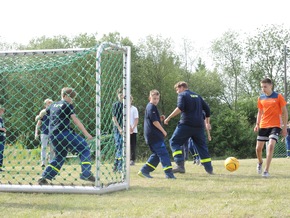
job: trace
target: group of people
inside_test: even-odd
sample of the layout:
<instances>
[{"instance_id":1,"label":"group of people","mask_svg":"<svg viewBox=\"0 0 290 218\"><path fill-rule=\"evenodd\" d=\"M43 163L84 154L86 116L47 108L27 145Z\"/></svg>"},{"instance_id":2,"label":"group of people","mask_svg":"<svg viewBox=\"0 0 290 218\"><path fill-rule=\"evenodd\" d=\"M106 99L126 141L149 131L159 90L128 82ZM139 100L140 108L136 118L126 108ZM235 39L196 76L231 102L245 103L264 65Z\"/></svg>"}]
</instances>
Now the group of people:
<instances>
[{"instance_id":1,"label":"group of people","mask_svg":"<svg viewBox=\"0 0 290 218\"><path fill-rule=\"evenodd\" d=\"M174 173L185 173L185 160L183 150L183 145L190 139L194 142L200 158L200 161L204 167L206 172L213 175L213 169L206 141L205 133L205 129L209 131L211 129L210 120L210 108L201 96L189 90L186 82L182 81L176 83L174 87L178 95L177 106L171 114L166 119L164 115L160 115L157 106L160 99L160 94L156 89L149 92L149 102L146 107L144 121L144 134L145 140L152 152L151 156L143 166L138 173L139 176L146 178L154 178L149 174L154 171L159 163L161 162L166 178L171 179L175 179ZM167 126L171 119L180 114L181 114L179 122L170 140L170 145L173 157L177 167L172 168L170 157L165 145L164 138L168 135L161 124L162 120Z\"/></svg>"},{"instance_id":2,"label":"group of people","mask_svg":"<svg viewBox=\"0 0 290 218\"><path fill-rule=\"evenodd\" d=\"M174 173L185 173L185 168L184 164L185 160L184 152L181 147L191 142L192 154L198 153L201 164L204 166L206 173L213 174L213 168L211 163L211 159L206 142L205 129L208 134L208 140L211 141L210 128L211 130L210 119L210 109L201 96L189 90L186 82L180 81L174 87L178 95L177 102L177 106L173 112L166 118L160 115L156 106L159 102L160 96L159 92L155 90L150 91L149 98L149 102L146 108L144 120L144 134L145 140L152 152L150 157L138 173L139 176L146 178L154 178L149 174L156 169L157 165L161 162L166 178L175 178ZM266 178L270 177L269 170L273 155L275 144L277 143L280 133L286 140L287 158L290 158L290 126L287 127L288 118L287 103L282 95L274 91L272 82L268 77L260 81L262 92L257 101L257 105L258 111L254 131L258 132L256 145L257 167L257 173ZM167 125L171 119L181 113L179 122L170 140L170 145L174 160L177 166L172 168L169 156L163 139L168 135L161 124L162 120ZM268 142L266 157L266 163L264 169L262 169L263 164L262 151L266 142Z\"/></svg>"},{"instance_id":3,"label":"group of people","mask_svg":"<svg viewBox=\"0 0 290 218\"><path fill-rule=\"evenodd\" d=\"M144 119L144 137L152 153L146 162L139 171L138 175L145 178L154 178L149 174L154 171L160 162L161 162L166 178L171 179L175 179L174 173L185 173L185 158L183 149L184 145L191 144L190 149L192 154L198 153L199 160L208 174L213 174L213 168L210 154L209 154L205 132L207 132L209 142L211 139L210 108L200 95L188 89L188 83L181 81L173 85L178 95L177 100L177 106L170 115L166 117L160 114L157 108L160 98L160 94L158 90L151 90L149 94L149 102L146 107ZM86 140L94 138L88 132L76 115L74 111L73 102L77 94L73 88L66 87L61 90L61 100L54 103L51 99L47 99L43 102L45 107L36 117L35 139L39 137L39 130L41 130L40 138L42 143L41 154L41 165L45 168L40 179L38 181L39 186L48 184L48 180L52 180L59 172L69 151L77 153L81 161L81 173L80 178L87 181L95 182L95 178L91 170L91 166L90 149ZM256 148L256 155L258 160L257 167L257 172L264 177L270 177L269 170L273 155L275 145L277 142L280 134L286 139L287 151L287 157L290 158L290 129L287 125L288 120L287 103L282 95L274 91L272 81L268 78L260 81L262 92L257 102L258 111L254 131L258 132ZM115 152L114 172L122 172L123 133L123 90L118 90L118 101L113 104L113 115L114 133L116 153ZM133 97L131 96L131 106L130 110L131 116L130 124L131 144L130 165L134 165L136 158L137 124L138 126L139 116L137 108L132 105ZM171 119L181 113L179 123L169 141L172 154L176 165L173 169L169 154L166 147L165 140L167 133L162 124L168 125ZM2 116L6 109L0 105L0 172L3 171L3 158L6 130ZM72 121L79 128L85 137L84 138L73 132L70 126ZM265 167L262 170L263 162L262 151L266 142L268 142ZM46 149L49 140L53 148L50 149L50 161L48 166L46 160Z\"/></svg>"},{"instance_id":4,"label":"group of people","mask_svg":"<svg viewBox=\"0 0 290 218\"><path fill-rule=\"evenodd\" d=\"M61 90L61 101L53 102L49 99L45 101L45 109L42 110L36 118L37 122L35 133L35 137L38 137L38 129L40 126L44 126L41 133L42 147L45 143L46 148L48 138L54 148L51 151L55 151L51 155L51 160L44 170L41 177L38 181L38 185L48 185L48 180L52 180L59 173L62 166L69 151L77 154L81 161L81 172L80 179L91 182L95 182L95 177L91 171L91 162L90 149L86 140L89 140L93 138L88 132L82 123L77 117L74 111L73 102L77 94L73 88L66 87ZM76 125L86 138L86 139L75 133L71 128L71 120ZM44 155L41 155L42 165L45 166L45 159ZM49 122L49 129L45 132L48 125ZM45 125L41 125L41 123L47 124ZM47 135L49 131L49 138Z\"/></svg>"}]
</instances>

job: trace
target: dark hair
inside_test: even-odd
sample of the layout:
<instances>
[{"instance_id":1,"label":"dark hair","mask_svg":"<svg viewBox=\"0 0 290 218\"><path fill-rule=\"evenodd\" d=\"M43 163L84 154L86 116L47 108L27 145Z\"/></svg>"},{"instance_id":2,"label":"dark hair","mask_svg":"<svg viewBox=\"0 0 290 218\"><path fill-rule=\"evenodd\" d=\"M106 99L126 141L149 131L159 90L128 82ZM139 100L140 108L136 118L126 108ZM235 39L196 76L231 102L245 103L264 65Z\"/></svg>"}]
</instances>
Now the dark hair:
<instances>
[{"instance_id":1,"label":"dark hair","mask_svg":"<svg viewBox=\"0 0 290 218\"><path fill-rule=\"evenodd\" d=\"M262 79L260 83L263 83L272 84L272 83L271 79L267 78L263 78L265 79Z\"/></svg>"}]
</instances>

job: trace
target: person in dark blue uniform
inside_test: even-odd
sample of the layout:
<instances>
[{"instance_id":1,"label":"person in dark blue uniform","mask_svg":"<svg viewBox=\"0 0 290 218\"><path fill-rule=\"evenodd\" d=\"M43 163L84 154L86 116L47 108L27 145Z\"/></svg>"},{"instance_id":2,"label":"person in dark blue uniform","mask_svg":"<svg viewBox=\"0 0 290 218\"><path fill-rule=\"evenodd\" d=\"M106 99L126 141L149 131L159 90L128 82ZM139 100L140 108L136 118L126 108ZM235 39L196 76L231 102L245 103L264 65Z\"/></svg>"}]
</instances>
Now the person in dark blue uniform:
<instances>
[{"instance_id":1,"label":"person in dark blue uniform","mask_svg":"<svg viewBox=\"0 0 290 218\"><path fill-rule=\"evenodd\" d=\"M202 97L195 93L189 90L186 82L182 81L177 83L174 87L178 95L177 106L173 112L165 119L164 123L167 124L169 123L170 119L176 116L181 113L181 117L179 122L170 140L170 144L173 156L175 161L177 165L173 170L174 173L185 173L184 160L184 156L182 152L182 146L190 137L196 146L201 159L201 163L204 167L207 173L213 174L213 168L211 163L211 159L206 142L205 131L205 127L207 130L211 130L210 121L210 109ZM204 121L203 110L205 114L205 119Z\"/></svg>"},{"instance_id":2,"label":"person in dark blue uniform","mask_svg":"<svg viewBox=\"0 0 290 218\"><path fill-rule=\"evenodd\" d=\"M6 129L4 123L4 121L2 117L5 111L5 108L0 105L0 172L1 172L5 171L2 169L3 165L3 161L4 155L3 156L5 143L6 135Z\"/></svg>"},{"instance_id":3,"label":"person in dark blue uniform","mask_svg":"<svg viewBox=\"0 0 290 218\"><path fill-rule=\"evenodd\" d=\"M164 120L164 116L160 117L157 107L158 101L159 103L160 95L157 90L151 90L149 97L150 102L147 104L145 112L144 123L144 134L145 140L149 147L152 153L147 161L138 173L138 175L144 178L154 178L150 174L150 172L154 171L160 162L161 162L166 178L171 179L176 179L172 171L172 166L168 152L165 144L164 139L167 135L167 133L164 129L161 124L161 119Z\"/></svg>"},{"instance_id":4,"label":"person in dark blue uniform","mask_svg":"<svg viewBox=\"0 0 290 218\"><path fill-rule=\"evenodd\" d=\"M123 162L123 114L123 90L121 89L120 88L117 92L118 100L113 105L113 111L112 109L113 116L112 120L113 120L114 127L113 132L114 132L115 146L115 156L113 172L122 172Z\"/></svg>"},{"instance_id":5,"label":"person in dark blue uniform","mask_svg":"<svg viewBox=\"0 0 290 218\"><path fill-rule=\"evenodd\" d=\"M52 143L54 150L55 156L46 168L42 174L42 177L38 181L38 185L48 185L47 179L51 180L59 173L61 168L64 163L69 150L73 153L77 153L81 161L81 171L80 179L92 182L95 182L95 178L91 172L91 165L90 150L86 140L77 134L73 132L70 126L71 119L89 141L92 137L87 131L84 126L78 118L74 112L73 101L77 94L72 88L65 87L61 90L61 94L62 100L54 103L49 106L45 111L41 111L39 116L40 120L46 113L49 118L49 131L50 139Z\"/></svg>"}]
</instances>

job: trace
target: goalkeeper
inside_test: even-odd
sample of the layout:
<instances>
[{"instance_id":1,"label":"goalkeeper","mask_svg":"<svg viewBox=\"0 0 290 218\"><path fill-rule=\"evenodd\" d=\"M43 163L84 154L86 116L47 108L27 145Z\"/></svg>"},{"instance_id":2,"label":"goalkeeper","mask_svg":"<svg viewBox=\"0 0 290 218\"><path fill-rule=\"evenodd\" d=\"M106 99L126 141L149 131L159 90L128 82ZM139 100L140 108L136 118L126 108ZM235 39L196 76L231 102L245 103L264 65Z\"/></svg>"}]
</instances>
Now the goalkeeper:
<instances>
[{"instance_id":1,"label":"goalkeeper","mask_svg":"<svg viewBox=\"0 0 290 218\"><path fill-rule=\"evenodd\" d=\"M54 148L55 156L54 158L46 168L42 174L42 177L38 181L38 185L48 185L47 179L51 180L59 173L62 166L64 162L69 150L74 153L75 151L78 155L81 161L81 168L82 172L80 178L87 181L95 182L95 178L91 172L91 165L90 150L88 145L85 139L78 135L72 132L70 125L71 119L75 124L82 132L89 141L92 137L87 131L84 126L81 122L76 116L74 112L73 101L77 94L74 89L65 87L61 90L61 94L62 100L54 103L49 106L46 110L47 115L50 121L49 131L50 139ZM41 120L45 113L42 112L39 115Z\"/></svg>"}]
</instances>

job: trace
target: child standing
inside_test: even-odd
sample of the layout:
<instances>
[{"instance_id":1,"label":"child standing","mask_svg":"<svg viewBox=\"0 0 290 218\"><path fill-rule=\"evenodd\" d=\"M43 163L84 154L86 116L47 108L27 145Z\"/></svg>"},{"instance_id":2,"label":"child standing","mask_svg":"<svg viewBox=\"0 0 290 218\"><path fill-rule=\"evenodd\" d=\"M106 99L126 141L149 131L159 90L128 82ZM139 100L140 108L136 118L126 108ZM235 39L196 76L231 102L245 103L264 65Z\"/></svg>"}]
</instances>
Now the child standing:
<instances>
[{"instance_id":1,"label":"child standing","mask_svg":"<svg viewBox=\"0 0 290 218\"><path fill-rule=\"evenodd\" d=\"M38 139L39 135L38 133L39 129L41 132L40 136L41 144L41 166L44 167L45 167L46 163L46 150L48 143L50 146L50 156L49 160L51 161L53 159L54 155L53 149L51 145L51 143L49 143L49 120L47 116L48 115L44 115L40 120L38 115L36 118L37 124L36 123L35 132L35 139ZM44 102L45 109L49 107L53 102L51 99L46 99Z\"/></svg>"},{"instance_id":2,"label":"child standing","mask_svg":"<svg viewBox=\"0 0 290 218\"><path fill-rule=\"evenodd\" d=\"M114 131L115 147L115 156L113 172L122 172L123 162L123 114L123 91L122 89L118 89L117 93L118 99L113 105L112 115L114 116L112 118L114 126L113 133Z\"/></svg>"},{"instance_id":3,"label":"child standing","mask_svg":"<svg viewBox=\"0 0 290 218\"><path fill-rule=\"evenodd\" d=\"M51 180L59 173L61 168L64 163L69 149L72 153L76 152L81 160L81 172L80 179L92 182L95 182L95 178L91 172L91 166L90 149L85 139L80 136L72 131L70 125L71 119L77 127L78 127L88 140L92 139L92 137L87 131L84 126L78 118L74 112L73 101L77 94L74 89L66 87L61 90L61 94L62 100L54 103L49 106L46 110L47 115L49 118L50 125L49 130L50 139L54 148L55 156L53 160L51 161L42 174L42 177L38 181L38 185L48 185L47 179ZM41 118L46 114L41 112L39 116Z\"/></svg>"},{"instance_id":4,"label":"child standing","mask_svg":"<svg viewBox=\"0 0 290 218\"><path fill-rule=\"evenodd\" d=\"M6 134L6 130L3 119L2 117L5 111L5 108L0 105L0 172L1 172L5 171L2 169L3 165L3 161L4 155L3 157L5 142Z\"/></svg>"},{"instance_id":5,"label":"child standing","mask_svg":"<svg viewBox=\"0 0 290 218\"><path fill-rule=\"evenodd\" d=\"M130 115L131 115L130 120L130 148L131 152L130 157L130 165L135 165L136 156L137 138L137 127L139 120L139 116L138 109L134 106L132 105L133 99L132 95L130 99L131 100Z\"/></svg>"},{"instance_id":6,"label":"child standing","mask_svg":"<svg viewBox=\"0 0 290 218\"><path fill-rule=\"evenodd\" d=\"M160 162L161 162L164 171L167 179L176 179L172 171L172 167L169 155L164 141L164 137L166 137L167 133L161 125L161 119L164 120L164 116L160 117L157 107L160 99L160 93L156 90L151 90L149 96L149 102L146 107L144 121L144 134L145 140L149 147L152 153L146 163L141 169L138 173L138 175L144 178L154 178L150 174L150 172L154 171Z\"/></svg>"}]
</instances>

